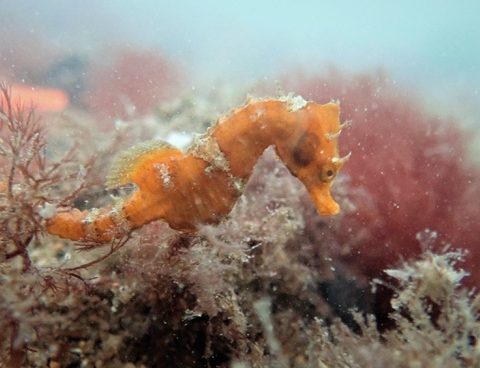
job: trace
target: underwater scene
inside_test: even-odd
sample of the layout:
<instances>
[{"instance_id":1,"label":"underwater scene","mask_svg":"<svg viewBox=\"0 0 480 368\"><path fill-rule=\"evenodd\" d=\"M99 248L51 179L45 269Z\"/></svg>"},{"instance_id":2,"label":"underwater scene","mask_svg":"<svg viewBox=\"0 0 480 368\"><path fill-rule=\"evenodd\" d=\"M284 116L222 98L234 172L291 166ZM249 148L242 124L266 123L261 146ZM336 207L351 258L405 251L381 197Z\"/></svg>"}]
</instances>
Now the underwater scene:
<instances>
[{"instance_id":1,"label":"underwater scene","mask_svg":"<svg viewBox=\"0 0 480 368\"><path fill-rule=\"evenodd\" d=\"M0 368L34 367L67 368L204 368L287 368L480 367L480 20L480 1L281 1L103 0L68 1L0 0Z\"/></svg>"}]
</instances>

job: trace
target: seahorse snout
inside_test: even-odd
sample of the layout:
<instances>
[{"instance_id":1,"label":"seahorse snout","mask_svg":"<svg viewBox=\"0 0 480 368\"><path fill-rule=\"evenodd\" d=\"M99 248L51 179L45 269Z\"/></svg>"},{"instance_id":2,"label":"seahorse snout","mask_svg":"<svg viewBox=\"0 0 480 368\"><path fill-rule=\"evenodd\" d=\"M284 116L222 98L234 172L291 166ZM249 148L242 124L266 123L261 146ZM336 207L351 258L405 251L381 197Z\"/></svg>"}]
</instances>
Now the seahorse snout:
<instances>
[{"instance_id":1,"label":"seahorse snout","mask_svg":"<svg viewBox=\"0 0 480 368\"><path fill-rule=\"evenodd\" d=\"M325 185L318 186L314 188L309 188L309 193L314 203L318 213L323 216L329 216L338 214L340 211L340 207L336 201L332 198L330 191L330 184L323 184Z\"/></svg>"}]
</instances>

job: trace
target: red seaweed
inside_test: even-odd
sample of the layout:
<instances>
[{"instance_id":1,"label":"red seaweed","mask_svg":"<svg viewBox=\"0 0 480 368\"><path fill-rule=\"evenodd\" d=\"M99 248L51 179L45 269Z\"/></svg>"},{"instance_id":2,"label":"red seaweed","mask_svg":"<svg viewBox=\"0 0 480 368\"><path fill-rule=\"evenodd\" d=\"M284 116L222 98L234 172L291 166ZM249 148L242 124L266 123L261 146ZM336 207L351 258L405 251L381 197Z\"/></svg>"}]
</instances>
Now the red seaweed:
<instances>
[{"instance_id":1,"label":"red seaweed","mask_svg":"<svg viewBox=\"0 0 480 368\"><path fill-rule=\"evenodd\" d=\"M157 51L149 50L144 51L127 49L118 51L109 65L97 65L91 70L85 101L90 110L101 119L126 119L143 115L151 111L159 103L172 95L179 83L179 73L167 58Z\"/></svg>"},{"instance_id":2,"label":"red seaweed","mask_svg":"<svg viewBox=\"0 0 480 368\"><path fill-rule=\"evenodd\" d=\"M303 78L295 83L297 91L307 98L317 101L340 99L343 119L351 119L354 127L342 134L341 143L343 149L352 151L352 157L344 172L348 177L354 210L342 217L337 235L339 243L347 246L348 251L342 255L352 267L369 277L376 277L387 267L402 259L409 259L420 254L423 249L415 234L427 229L434 230L443 244L451 242L454 247L464 248L469 251L465 264L467 270L474 274L465 280L467 284L479 285L480 273L473 267L480 262L480 245L477 235L480 231L480 208L478 204L480 169L469 162L468 151L469 136L456 121L426 112L418 98L408 94L382 73L346 76L334 71L324 77Z\"/></svg>"}]
</instances>

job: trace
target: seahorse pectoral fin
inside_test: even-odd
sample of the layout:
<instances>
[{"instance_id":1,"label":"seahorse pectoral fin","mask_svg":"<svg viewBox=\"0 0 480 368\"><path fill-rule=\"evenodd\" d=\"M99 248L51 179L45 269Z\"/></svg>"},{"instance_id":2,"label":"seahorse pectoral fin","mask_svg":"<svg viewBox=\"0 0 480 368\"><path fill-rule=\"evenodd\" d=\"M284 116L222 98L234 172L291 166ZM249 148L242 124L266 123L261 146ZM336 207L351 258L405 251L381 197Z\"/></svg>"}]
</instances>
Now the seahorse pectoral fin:
<instances>
[{"instance_id":1,"label":"seahorse pectoral fin","mask_svg":"<svg viewBox=\"0 0 480 368\"><path fill-rule=\"evenodd\" d=\"M309 193L312 199L319 214L324 216L337 215L340 211L340 207L336 201L332 198L330 191L330 184L325 183L318 186L312 188L308 188Z\"/></svg>"}]
</instances>

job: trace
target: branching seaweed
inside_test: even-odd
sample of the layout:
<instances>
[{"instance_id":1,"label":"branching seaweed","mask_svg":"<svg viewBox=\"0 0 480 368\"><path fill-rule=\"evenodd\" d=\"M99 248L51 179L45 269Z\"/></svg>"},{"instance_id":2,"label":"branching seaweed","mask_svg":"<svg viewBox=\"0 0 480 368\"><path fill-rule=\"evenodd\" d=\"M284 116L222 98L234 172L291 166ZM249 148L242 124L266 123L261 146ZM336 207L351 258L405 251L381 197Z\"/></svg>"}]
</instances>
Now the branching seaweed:
<instances>
[{"instance_id":1,"label":"branching seaweed","mask_svg":"<svg viewBox=\"0 0 480 368\"><path fill-rule=\"evenodd\" d=\"M38 332L38 328L45 322L40 316L35 316L34 311L46 294L59 292L59 281L67 291L71 284L83 283L80 276L72 272L52 269L39 269L33 265L29 251L29 247L40 242L45 220L55 214L56 208L66 206L83 190L89 186L88 175L92 166L92 159L82 162L77 155L78 144L74 144L60 159L53 161L48 156L46 133L40 119L36 117L33 108L13 101L8 87L0 82L0 291L0 357L9 356L8 367L21 366L23 357L28 349L27 341ZM14 261L21 258L21 265ZM85 175L79 175L79 166L81 170Z\"/></svg>"},{"instance_id":2,"label":"branching seaweed","mask_svg":"<svg viewBox=\"0 0 480 368\"><path fill-rule=\"evenodd\" d=\"M47 146L44 128L39 119L35 116L33 108L17 103L13 104L8 87L4 84L0 84L0 160L1 164L0 171L0 252L6 260L19 256L22 258L24 271L30 270L31 264L27 248L40 235L44 225L44 219L48 218L55 214L56 208L68 205L78 194L87 187L88 183L85 179L92 165L91 160L80 165L75 156L79 144L75 144L59 160L52 162L47 158ZM83 168L84 175L79 175L79 166Z\"/></svg>"}]
</instances>

